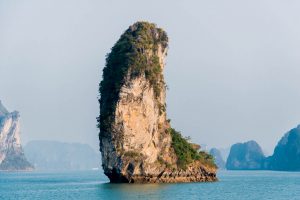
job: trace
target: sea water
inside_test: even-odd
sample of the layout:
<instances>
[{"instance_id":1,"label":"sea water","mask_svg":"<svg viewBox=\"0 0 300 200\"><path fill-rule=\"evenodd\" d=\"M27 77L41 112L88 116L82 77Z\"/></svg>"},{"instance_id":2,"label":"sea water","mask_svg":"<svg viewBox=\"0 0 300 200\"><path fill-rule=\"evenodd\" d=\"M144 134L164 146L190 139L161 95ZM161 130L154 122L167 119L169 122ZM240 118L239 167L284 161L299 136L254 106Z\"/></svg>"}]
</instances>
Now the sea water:
<instances>
[{"instance_id":1,"label":"sea water","mask_svg":"<svg viewBox=\"0 0 300 200\"><path fill-rule=\"evenodd\" d=\"M218 171L219 182L210 183L188 183L166 184L110 184L101 171L73 171L71 172L0 172L0 200L14 200L18 199L27 200L31 200L80 199L88 200L99 199L107 199L111 200L118 199L128 199L132 200L137 199L183 199L187 200L192 199L201 199L205 200L209 199L218 200L218 199L239 200L244 199L249 200L274 199L278 200L285 199L300 199L300 172L294 172L255 171Z\"/></svg>"}]
</instances>

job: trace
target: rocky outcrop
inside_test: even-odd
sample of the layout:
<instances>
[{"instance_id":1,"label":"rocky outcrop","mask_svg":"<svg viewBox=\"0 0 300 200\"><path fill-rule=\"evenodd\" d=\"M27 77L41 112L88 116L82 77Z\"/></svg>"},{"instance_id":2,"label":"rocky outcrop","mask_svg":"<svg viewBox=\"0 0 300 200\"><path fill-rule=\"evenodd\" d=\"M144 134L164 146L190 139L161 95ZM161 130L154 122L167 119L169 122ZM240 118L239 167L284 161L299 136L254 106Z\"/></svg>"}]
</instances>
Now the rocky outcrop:
<instances>
[{"instance_id":1,"label":"rocky outcrop","mask_svg":"<svg viewBox=\"0 0 300 200\"><path fill-rule=\"evenodd\" d=\"M28 142L24 148L25 154L29 162L34 165L35 170L70 170L90 170L94 168L99 168L101 161L99 153L96 153L94 149L90 146L86 144L74 143L67 143L55 141L38 140Z\"/></svg>"},{"instance_id":2,"label":"rocky outcrop","mask_svg":"<svg viewBox=\"0 0 300 200\"><path fill-rule=\"evenodd\" d=\"M16 111L9 113L0 101L0 170L32 170L33 168L31 164L26 159L21 145L20 138L19 120L20 116L18 112Z\"/></svg>"},{"instance_id":3,"label":"rocky outcrop","mask_svg":"<svg viewBox=\"0 0 300 200\"><path fill-rule=\"evenodd\" d=\"M227 170L255 170L264 169L264 165L265 157L260 146L254 141L249 141L245 143L239 143L235 144L231 147L229 155L227 159L226 166Z\"/></svg>"},{"instance_id":4,"label":"rocky outcrop","mask_svg":"<svg viewBox=\"0 0 300 200\"><path fill-rule=\"evenodd\" d=\"M216 148L212 148L209 153L213 156L216 164L219 169L225 169L225 162L222 156L220 151Z\"/></svg>"},{"instance_id":5,"label":"rocky outcrop","mask_svg":"<svg viewBox=\"0 0 300 200\"><path fill-rule=\"evenodd\" d=\"M266 163L266 167L271 170L293 171L300 171L300 125L297 127L292 129L283 136L275 148L273 155L267 159Z\"/></svg>"},{"instance_id":6,"label":"rocky outcrop","mask_svg":"<svg viewBox=\"0 0 300 200\"><path fill-rule=\"evenodd\" d=\"M166 116L166 87L163 74L165 57L167 53L168 42L168 38L165 32L161 29L152 24L145 22L138 22L128 28L112 49L106 60L106 66L103 71L103 79L100 84L100 116L98 119L100 131L99 137L100 141L100 148L102 156L102 165L105 173L109 178L111 182L128 182L133 183L180 182L213 181L217 180L216 175L216 168L212 160L211 156L204 153L199 153L176 132L171 128ZM183 146L192 153L187 154L184 152Z\"/></svg>"}]
</instances>

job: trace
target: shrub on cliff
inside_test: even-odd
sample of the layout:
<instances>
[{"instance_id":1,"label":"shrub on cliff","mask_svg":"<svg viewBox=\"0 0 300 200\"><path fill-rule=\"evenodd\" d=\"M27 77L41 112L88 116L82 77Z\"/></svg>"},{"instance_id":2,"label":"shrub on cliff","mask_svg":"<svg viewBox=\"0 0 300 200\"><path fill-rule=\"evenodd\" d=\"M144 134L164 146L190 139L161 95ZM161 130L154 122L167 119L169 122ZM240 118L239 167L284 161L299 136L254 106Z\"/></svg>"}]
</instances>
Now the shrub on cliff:
<instances>
[{"instance_id":1,"label":"shrub on cliff","mask_svg":"<svg viewBox=\"0 0 300 200\"><path fill-rule=\"evenodd\" d=\"M178 167L183 168L181 169L186 169L187 165L191 163L196 160L198 160L203 164L211 167L215 167L215 165L213 157L209 154L203 151L198 152L194 147L193 149L193 145L186 140L186 139L182 137L181 133L170 127L169 131L172 137L172 146L178 159L177 162Z\"/></svg>"}]
</instances>

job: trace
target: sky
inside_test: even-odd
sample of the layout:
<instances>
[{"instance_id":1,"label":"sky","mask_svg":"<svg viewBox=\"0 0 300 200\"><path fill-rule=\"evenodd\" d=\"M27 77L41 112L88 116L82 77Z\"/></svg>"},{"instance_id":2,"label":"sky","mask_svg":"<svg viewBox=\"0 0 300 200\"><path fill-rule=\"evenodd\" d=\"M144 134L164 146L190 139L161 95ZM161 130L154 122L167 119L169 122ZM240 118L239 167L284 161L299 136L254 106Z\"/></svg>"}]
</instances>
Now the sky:
<instances>
[{"instance_id":1,"label":"sky","mask_svg":"<svg viewBox=\"0 0 300 200\"><path fill-rule=\"evenodd\" d=\"M166 31L170 39L168 56L166 61L165 78L170 89L167 92L167 112L173 126L185 136L191 136L193 142L207 145L211 147L226 148L235 143L256 140L267 154L272 154L274 147L283 134L300 123L300 25L300 2L296 0L285 1L279 0L255 0L251 1L231 0L188 0L184 1L164 0L154 0L150 1L138 0L117 1L91 0L0 0L0 99L10 111L17 110L21 113L21 137L24 144L31 140L43 139L86 143L98 150L98 131L96 127L96 118L99 112L98 99L98 85L102 78L102 70L105 64L105 56L124 31L136 21L147 21L155 23Z\"/></svg>"}]
</instances>

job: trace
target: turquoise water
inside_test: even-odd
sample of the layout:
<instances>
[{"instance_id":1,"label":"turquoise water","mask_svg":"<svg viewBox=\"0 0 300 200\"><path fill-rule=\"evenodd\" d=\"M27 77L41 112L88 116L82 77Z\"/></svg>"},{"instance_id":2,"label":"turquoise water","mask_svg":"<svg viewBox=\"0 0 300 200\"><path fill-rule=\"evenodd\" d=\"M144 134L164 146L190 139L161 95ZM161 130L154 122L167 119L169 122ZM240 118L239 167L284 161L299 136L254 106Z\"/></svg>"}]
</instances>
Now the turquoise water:
<instances>
[{"instance_id":1,"label":"turquoise water","mask_svg":"<svg viewBox=\"0 0 300 200\"><path fill-rule=\"evenodd\" d=\"M46 173L38 172L8 173L0 172L0 199L6 200L15 199L33 200L37 199L41 200L68 199L83 199L87 200L100 199L128 199L132 200L137 199L203 199L211 199L215 200L222 199L238 200L245 199L249 200L272 199L280 200L281 199L300 199L300 173L286 172L258 171L220 171L218 175L220 181L215 183L193 183L171 184L142 184L138 185L120 184L109 184L107 178L99 171L81 171L79 172L50 172Z\"/></svg>"}]
</instances>

